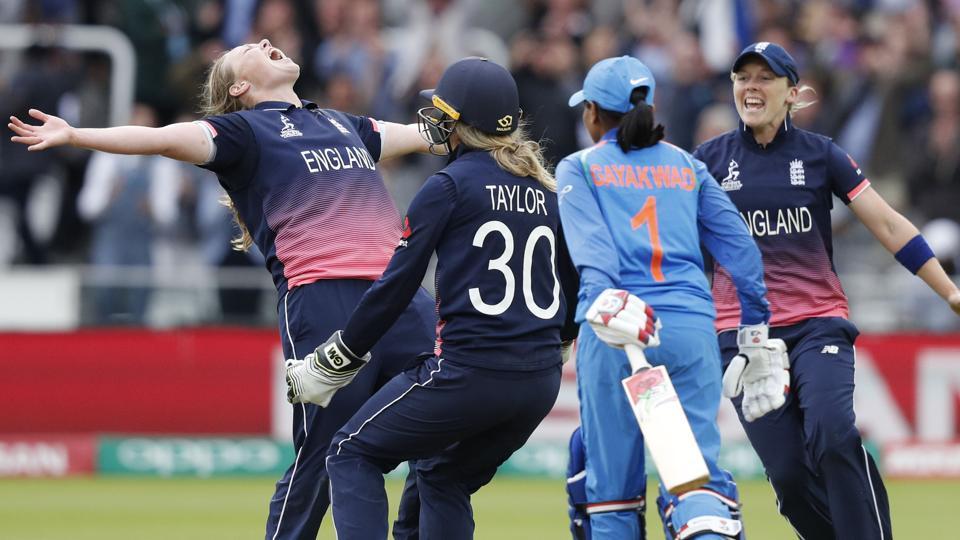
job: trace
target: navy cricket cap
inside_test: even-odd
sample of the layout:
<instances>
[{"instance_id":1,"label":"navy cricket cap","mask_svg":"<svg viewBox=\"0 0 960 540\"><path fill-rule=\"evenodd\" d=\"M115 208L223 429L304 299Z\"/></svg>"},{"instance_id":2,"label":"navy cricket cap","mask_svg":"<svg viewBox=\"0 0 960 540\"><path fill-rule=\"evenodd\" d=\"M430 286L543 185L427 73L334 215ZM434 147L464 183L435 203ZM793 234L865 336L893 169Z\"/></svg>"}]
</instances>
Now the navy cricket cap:
<instances>
[{"instance_id":1,"label":"navy cricket cap","mask_svg":"<svg viewBox=\"0 0 960 540\"><path fill-rule=\"evenodd\" d=\"M594 102L602 109L618 113L626 113L635 106L630 101L631 92L636 88L649 87L645 100L648 105L653 105L655 86L654 76L647 66L634 57L626 56L608 58L598 62L589 70L584 81L583 89L573 94L568 101L568 105L572 107L586 101Z\"/></svg>"},{"instance_id":2,"label":"navy cricket cap","mask_svg":"<svg viewBox=\"0 0 960 540\"><path fill-rule=\"evenodd\" d=\"M776 75L783 77L787 77L791 84L796 85L799 80L799 75L797 65L792 56L782 46L769 42L759 42L750 45L741 52L735 61L731 71L735 73L743 64L747 60L753 57L758 57L764 61Z\"/></svg>"},{"instance_id":3,"label":"navy cricket cap","mask_svg":"<svg viewBox=\"0 0 960 540\"><path fill-rule=\"evenodd\" d=\"M517 129L521 114L517 85L511 74L503 67L485 58L469 57L454 63L445 70L436 88L420 91L421 96L432 101L433 105L455 120L461 121L486 133L494 135L503 135L511 133Z\"/></svg>"}]
</instances>

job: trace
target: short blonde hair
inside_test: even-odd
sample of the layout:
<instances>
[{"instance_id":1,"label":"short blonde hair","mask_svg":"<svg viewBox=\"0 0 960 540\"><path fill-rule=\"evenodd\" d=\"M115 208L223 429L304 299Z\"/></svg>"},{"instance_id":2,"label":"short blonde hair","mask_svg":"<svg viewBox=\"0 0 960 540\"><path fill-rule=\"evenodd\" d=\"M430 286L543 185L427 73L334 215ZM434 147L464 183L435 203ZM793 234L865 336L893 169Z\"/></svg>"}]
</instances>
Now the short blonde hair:
<instances>
[{"instance_id":1,"label":"short blonde hair","mask_svg":"<svg viewBox=\"0 0 960 540\"><path fill-rule=\"evenodd\" d=\"M475 149L489 151L496 162L501 168L518 177L533 177L543 186L551 191L556 192L557 188L556 180L546 167L541 146L538 142L529 139L526 130L522 125L512 133L505 135L492 135L485 133L474 127L459 121L455 127L455 133L459 138L462 144Z\"/></svg>"}]
</instances>

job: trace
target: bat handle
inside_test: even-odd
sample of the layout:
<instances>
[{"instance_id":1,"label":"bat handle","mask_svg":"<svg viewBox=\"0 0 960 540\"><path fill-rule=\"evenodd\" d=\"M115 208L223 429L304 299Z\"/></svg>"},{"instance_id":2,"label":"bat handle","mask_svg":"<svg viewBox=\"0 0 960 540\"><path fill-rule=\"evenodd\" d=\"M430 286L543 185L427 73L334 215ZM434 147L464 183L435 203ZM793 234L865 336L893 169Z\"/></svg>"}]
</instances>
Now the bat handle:
<instances>
[{"instance_id":1,"label":"bat handle","mask_svg":"<svg viewBox=\"0 0 960 540\"><path fill-rule=\"evenodd\" d=\"M630 363L632 372L635 373L639 370L652 367L647 360L643 351L638 345L626 344L624 348Z\"/></svg>"}]
</instances>

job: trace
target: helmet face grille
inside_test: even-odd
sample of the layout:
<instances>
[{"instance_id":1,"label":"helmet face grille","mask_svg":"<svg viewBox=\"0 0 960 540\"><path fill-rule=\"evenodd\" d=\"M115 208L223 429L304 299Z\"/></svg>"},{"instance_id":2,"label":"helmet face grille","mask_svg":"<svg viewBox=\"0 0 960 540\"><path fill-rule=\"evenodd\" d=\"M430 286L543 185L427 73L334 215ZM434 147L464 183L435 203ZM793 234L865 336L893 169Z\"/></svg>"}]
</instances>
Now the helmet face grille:
<instances>
[{"instance_id":1,"label":"helmet face grille","mask_svg":"<svg viewBox=\"0 0 960 540\"><path fill-rule=\"evenodd\" d=\"M449 141L457 121L439 108L430 106L419 109L417 113L419 131L421 135L430 145L429 149L432 154L439 155L447 155L451 151ZM445 147L443 152L439 151L438 146Z\"/></svg>"}]
</instances>

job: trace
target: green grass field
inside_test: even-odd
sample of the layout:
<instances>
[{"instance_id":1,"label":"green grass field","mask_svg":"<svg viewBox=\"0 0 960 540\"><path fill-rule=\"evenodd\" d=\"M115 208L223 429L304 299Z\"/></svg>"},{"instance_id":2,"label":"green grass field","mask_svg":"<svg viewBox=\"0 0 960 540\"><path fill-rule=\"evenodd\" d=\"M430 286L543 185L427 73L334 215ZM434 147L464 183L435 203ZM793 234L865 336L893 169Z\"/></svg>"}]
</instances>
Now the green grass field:
<instances>
[{"instance_id":1,"label":"green grass field","mask_svg":"<svg viewBox=\"0 0 960 540\"><path fill-rule=\"evenodd\" d=\"M177 479L102 477L73 479L0 479L0 538L5 540L162 539L200 539L204 540L257 538L261 536L267 501L273 489L273 478ZM479 492L473 499L478 540L547 540L568 538L563 481L501 477ZM900 538L945 538L960 530L960 516L954 513L960 482L924 481L920 482L890 481L888 485L893 513L894 534ZM789 539L794 537L786 523L777 515L771 489L764 481L741 482L747 531L752 540ZM650 509L650 539L662 538L655 511ZM389 481L388 486L393 502L402 484L397 481ZM335 538L328 521L321 530L319 539Z\"/></svg>"}]
</instances>

